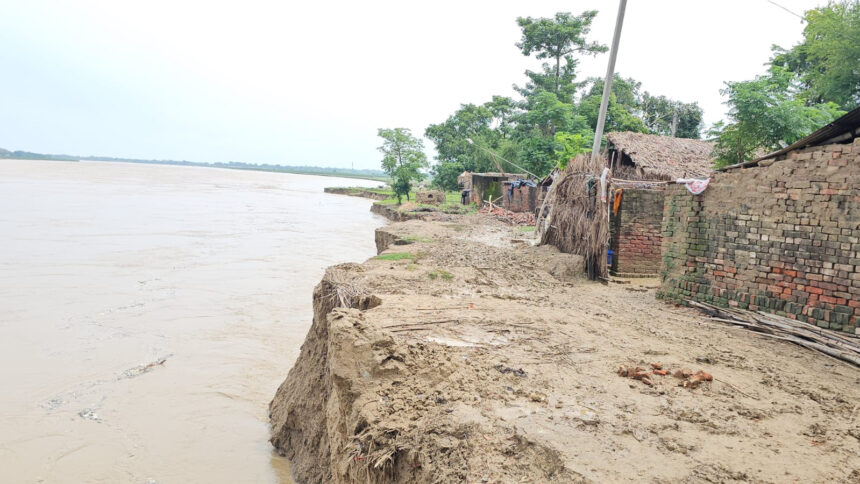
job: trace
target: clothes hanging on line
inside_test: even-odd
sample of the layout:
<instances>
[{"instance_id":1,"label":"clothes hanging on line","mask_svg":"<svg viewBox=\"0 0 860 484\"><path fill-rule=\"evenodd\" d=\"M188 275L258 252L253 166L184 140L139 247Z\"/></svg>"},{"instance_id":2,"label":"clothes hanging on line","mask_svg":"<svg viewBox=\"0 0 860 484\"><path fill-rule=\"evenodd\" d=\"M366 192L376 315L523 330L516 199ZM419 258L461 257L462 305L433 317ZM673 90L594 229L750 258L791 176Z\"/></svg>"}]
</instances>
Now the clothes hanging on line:
<instances>
[{"instance_id":1,"label":"clothes hanging on line","mask_svg":"<svg viewBox=\"0 0 860 484\"><path fill-rule=\"evenodd\" d=\"M535 187L538 185L534 181L528 180L519 179L511 182L508 190L507 197L508 203L510 203L513 195L514 190L523 186L531 187Z\"/></svg>"},{"instance_id":2,"label":"clothes hanging on line","mask_svg":"<svg viewBox=\"0 0 860 484\"><path fill-rule=\"evenodd\" d=\"M618 210L619 210L622 197L622 190L623 189L619 188L614 191L613 209L613 214L617 216Z\"/></svg>"},{"instance_id":3,"label":"clothes hanging on line","mask_svg":"<svg viewBox=\"0 0 860 484\"><path fill-rule=\"evenodd\" d=\"M680 178L675 181L679 184L684 184L691 193L695 195L701 194L707 188L711 178L703 179L690 179Z\"/></svg>"}]
</instances>

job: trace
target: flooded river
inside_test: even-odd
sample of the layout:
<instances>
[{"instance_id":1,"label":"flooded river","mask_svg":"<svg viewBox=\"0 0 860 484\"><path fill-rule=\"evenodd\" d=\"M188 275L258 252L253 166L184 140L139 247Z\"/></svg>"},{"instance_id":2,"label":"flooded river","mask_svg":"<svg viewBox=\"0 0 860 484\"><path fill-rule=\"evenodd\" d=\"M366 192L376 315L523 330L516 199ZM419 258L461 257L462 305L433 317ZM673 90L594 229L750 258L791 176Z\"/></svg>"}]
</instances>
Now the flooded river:
<instances>
[{"instance_id":1,"label":"flooded river","mask_svg":"<svg viewBox=\"0 0 860 484\"><path fill-rule=\"evenodd\" d=\"M267 405L296 357L312 318L312 290L328 264L363 260L375 254L373 230L385 222L369 212L369 200L321 193L326 185L379 185L368 181L206 168L87 162L0 161L0 478L0 482L211 483L290 482L288 463L273 453L268 441Z\"/></svg>"}]
</instances>

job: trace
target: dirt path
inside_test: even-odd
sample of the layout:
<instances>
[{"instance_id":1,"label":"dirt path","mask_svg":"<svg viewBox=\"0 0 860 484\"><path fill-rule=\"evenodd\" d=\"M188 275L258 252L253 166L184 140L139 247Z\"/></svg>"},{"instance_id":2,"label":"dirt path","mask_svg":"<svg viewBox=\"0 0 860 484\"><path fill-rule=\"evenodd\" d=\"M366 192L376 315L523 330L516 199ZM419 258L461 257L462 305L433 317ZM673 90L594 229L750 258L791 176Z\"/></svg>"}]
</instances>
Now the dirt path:
<instances>
[{"instance_id":1,"label":"dirt path","mask_svg":"<svg viewBox=\"0 0 860 484\"><path fill-rule=\"evenodd\" d=\"M384 258L331 269L316 293L318 314L298 362L272 403L273 443L292 460L299 480L398 482L596 482L619 481L692 482L860 482L860 370L790 344L765 339L747 331L712 322L692 310L671 306L654 299L657 280L634 280L606 285L581 280L581 259L523 242L531 235L476 215L451 223L410 221L384 227L376 237ZM618 375L619 366L650 368L656 362L670 374L650 376L652 385ZM707 371L715 380L682 387L672 370ZM322 304L328 297L370 310L335 308L339 303ZM315 390L314 405L302 397Z\"/></svg>"}]
</instances>

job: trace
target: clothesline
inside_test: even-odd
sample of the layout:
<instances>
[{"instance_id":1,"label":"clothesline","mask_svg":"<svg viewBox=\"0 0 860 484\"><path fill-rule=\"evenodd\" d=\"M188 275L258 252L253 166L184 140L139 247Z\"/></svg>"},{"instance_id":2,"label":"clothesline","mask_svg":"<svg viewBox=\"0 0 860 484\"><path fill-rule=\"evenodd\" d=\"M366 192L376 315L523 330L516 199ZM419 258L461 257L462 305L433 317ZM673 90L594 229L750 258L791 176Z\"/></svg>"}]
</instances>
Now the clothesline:
<instances>
[{"instance_id":1,"label":"clothesline","mask_svg":"<svg viewBox=\"0 0 860 484\"><path fill-rule=\"evenodd\" d=\"M632 183L655 184L663 184L676 183L672 181L664 181L642 180L629 180L614 178L610 178L613 183L617 182L628 183Z\"/></svg>"}]
</instances>

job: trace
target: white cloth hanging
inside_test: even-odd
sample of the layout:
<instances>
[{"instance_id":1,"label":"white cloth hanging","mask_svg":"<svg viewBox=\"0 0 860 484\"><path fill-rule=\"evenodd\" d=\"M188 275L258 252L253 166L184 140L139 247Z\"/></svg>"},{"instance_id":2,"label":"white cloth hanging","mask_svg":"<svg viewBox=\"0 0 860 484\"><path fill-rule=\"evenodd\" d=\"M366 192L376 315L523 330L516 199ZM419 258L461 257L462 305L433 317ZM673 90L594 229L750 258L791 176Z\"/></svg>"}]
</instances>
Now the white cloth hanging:
<instances>
[{"instance_id":1,"label":"white cloth hanging","mask_svg":"<svg viewBox=\"0 0 860 484\"><path fill-rule=\"evenodd\" d=\"M675 181L679 184L684 184L691 193L695 195L701 194L708 186L710 178L704 179L690 179L680 178Z\"/></svg>"},{"instance_id":2,"label":"white cloth hanging","mask_svg":"<svg viewBox=\"0 0 860 484\"><path fill-rule=\"evenodd\" d=\"M606 194L607 184L607 177L610 171L608 167L605 167L600 178L601 188L601 201L606 203L607 198Z\"/></svg>"}]
</instances>

